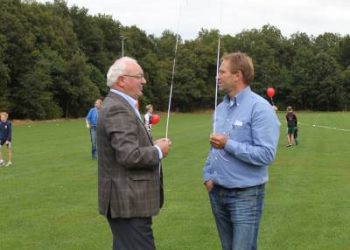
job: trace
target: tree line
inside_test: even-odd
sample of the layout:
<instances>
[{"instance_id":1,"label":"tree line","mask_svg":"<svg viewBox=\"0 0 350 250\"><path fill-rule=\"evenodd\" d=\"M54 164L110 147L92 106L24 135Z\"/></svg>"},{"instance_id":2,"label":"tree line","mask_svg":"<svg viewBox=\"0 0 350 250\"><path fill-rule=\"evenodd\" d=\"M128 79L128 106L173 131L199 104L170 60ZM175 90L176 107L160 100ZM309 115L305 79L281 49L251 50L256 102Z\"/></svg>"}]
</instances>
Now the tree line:
<instances>
[{"instance_id":1,"label":"tree line","mask_svg":"<svg viewBox=\"0 0 350 250\"><path fill-rule=\"evenodd\" d=\"M56 0L52 3L38 3L33 0L1 0L0 6L0 110L10 112L12 118L27 119L49 119L63 117L82 117L93 104L95 99L105 96L108 90L105 75L109 67L121 55L123 39L125 55L136 58L144 70L148 84L140 101L142 107L151 102L157 110L163 111L167 110L174 53L177 35L169 30L165 30L160 37L149 34L135 26L125 26L108 15L89 15L87 8L69 7L64 0ZM253 90L267 98L266 89L273 86L276 91L274 102L281 110L290 105L299 110L339 111L348 109L350 102L350 37L332 33L325 33L316 37L299 32L287 37L283 36L278 28L270 25L265 25L259 29L244 30L236 35L222 35L220 54L236 51L245 52L252 57L255 65L256 76L251 85ZM214 104L217 50L219 31L202 29L194 40L184 40L180 38L177 52L172 107L174 111L188 112L206 109L213 109Z\"/></svg>"}]
</instances>

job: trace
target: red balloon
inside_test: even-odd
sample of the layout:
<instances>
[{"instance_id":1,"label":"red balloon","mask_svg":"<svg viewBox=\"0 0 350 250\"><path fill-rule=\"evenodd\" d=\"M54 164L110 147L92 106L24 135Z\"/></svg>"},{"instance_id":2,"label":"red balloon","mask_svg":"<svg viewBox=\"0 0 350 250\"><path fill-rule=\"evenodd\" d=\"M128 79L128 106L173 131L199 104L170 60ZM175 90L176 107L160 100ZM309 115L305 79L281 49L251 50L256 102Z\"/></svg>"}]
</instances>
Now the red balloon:
<instances>
[{"instance_id":1,"label":"red balloon","mask_svg":"<svg viewBox=\"0 0 350 250\"><path fill-rule=\"evenodd\" d=\"M160 116L156 114L153 114L151 118L151 124L154 125L158 124L160 120Z\"/></svg>"},{"instance_id":2,"label":"red balloon","mask_svg":"<svg viewBox=\"0 0 350 250\"><path fill-rule=\"evenodd\" d=\"M267 90L267 96L271 98L275 95L275 89L271 87L270 86Z\"/></svg>"}]
</instances>

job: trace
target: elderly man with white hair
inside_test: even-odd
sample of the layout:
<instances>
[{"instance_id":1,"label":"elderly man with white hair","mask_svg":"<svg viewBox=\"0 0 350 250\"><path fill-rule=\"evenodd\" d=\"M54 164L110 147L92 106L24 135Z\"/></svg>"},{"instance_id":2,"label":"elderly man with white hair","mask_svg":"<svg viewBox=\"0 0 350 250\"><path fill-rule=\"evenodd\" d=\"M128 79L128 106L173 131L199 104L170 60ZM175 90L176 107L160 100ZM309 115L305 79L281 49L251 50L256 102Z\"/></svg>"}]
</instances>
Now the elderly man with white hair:
<instances>
[{"instance_id":1,"label":"elderly man with white hair","mask_svg":"<svg viewBox=\"0 0 350 250\"><path fill-rule=\"evenodd\" d=\"M98 173L98 194L100 214L106 216L113 234L113 250L133 250L137 249L148 250L155 249L152 227L152 217L158 213L163 203L163 188L161 160L168 155L171 144L170 139L162 138L153 143L137 108L137 101L140 96L146 83L143 70L136 60L128 57L122 57L114 62L107 74L107 84L110 90L103 103L99 116L97 127Z\"/></svg>"}]
</instances>

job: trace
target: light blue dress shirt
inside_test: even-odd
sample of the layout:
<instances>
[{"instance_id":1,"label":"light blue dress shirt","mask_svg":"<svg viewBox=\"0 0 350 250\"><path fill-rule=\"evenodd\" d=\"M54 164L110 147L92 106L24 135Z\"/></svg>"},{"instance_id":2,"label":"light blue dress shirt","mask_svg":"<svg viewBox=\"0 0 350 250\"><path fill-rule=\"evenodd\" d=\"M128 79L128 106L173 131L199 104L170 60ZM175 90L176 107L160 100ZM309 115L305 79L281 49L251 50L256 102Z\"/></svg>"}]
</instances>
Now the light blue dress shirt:
<instances>
[{"instance_id":1,"label":"light blue dress shirt","mask_svg":"<svg viewBox=\"0 0 350 250\"><path fill-rule=\"evenodd\" d=\"M115 89L110 89L110 91L121 96L122 97L128 102L133 109L136 114L143 123L141 116L137 107L137 101L131 97L127 95L122 92ZM156 147L158 151L159 159L161 159L163 158L163 154L160 148L156 145L153 146Z\"/></svg>"},{"instance_id":2,"label":"light blue dress shirt","mask_svg":"<svg viewBox=\"0 0 350 250\"><path fill-rule=\"evenodd\" d=\"M224 149L217 149L211 148L203 171L204 181L212 180L216 184L228 188L241 188L254 186L265 183L268 179L268 165L272 163L275 158L280 132L280 123L275 112L267 101L252 91L248 86L231 100L225 95L223 102L219 104L216 110L215 133L227 135L228 139Z\"/></svg>"}]
</instances>

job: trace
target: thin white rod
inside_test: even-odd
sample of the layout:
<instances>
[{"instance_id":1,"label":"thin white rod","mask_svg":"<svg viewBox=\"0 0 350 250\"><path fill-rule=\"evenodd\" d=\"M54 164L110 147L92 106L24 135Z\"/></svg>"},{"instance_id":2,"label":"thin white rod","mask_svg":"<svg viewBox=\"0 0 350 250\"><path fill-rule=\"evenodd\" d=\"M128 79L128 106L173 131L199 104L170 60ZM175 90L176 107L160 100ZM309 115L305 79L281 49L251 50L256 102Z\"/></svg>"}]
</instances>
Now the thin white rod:
<instances>
[{"instance_id":1,"label":"thin white rod","mask_svg":"<svg viewBox=\"0 0 350 250\"><path fill-rule=\"evenodd\" d=\"M219 35L218 41L217 54L217 63L216 76L215 93L215 100L214 113L213 130L213 134L215 134L216 130L216 117L217 113L216 110L217 106L218 92L219 72L220 60L220 42L221 44L220 33Z\"/></svg>"},{"instance_id":2,"label":"thin white rod","mask_svg":"<svg viewBox=\"0 0 350 250\"><path fill-rule=\"evenodd\" d=\"M216 75L215 94L214 114L213 119L214 119L213 124L213 134L217 133L216 132L216 126L217 108L218 90L219 76L220 58L220 52L221 42L220 29L222 18L222 9L221 0L219 0L219 22L218 27L218 38L217 57L217 64Z\"/></svg>"},{"instance_id":3,"label":"thin white rod","mask_svg":"<svg viewBox=\"0 0 350 250\"><path fill-rule=\"evenodd\" d=\"M173 91L174 79L175 73L176 59L176 55L178 44L178 37L176 41L175 51L175 55L173 61L172 73L171 82L169 97L168 109L167 118L166 127L166 131L165 138L168 138L169 122L170 118L170 114L172 99Z\"/></svg>"},{"instance_id":4,"label":"thin white rod","mask_svg":"<svg viewBox=\"0 0 350 250\"><path fill-rule=\"evenodd\" d=\"M172 74L170 88L169 97L168 108L166 125L165 138L168 139L169 124L170 118L170 114L172 101L173 89L175 73L176 62L176 58L178 46L179 40L179 31L177 31L176 37L176 41L175 46L173 63L172 70ZM179 16L178 25L177 29L179 30L179 26L181 14L181 9L179 6Z\"/></svg>"}]
</instances>

